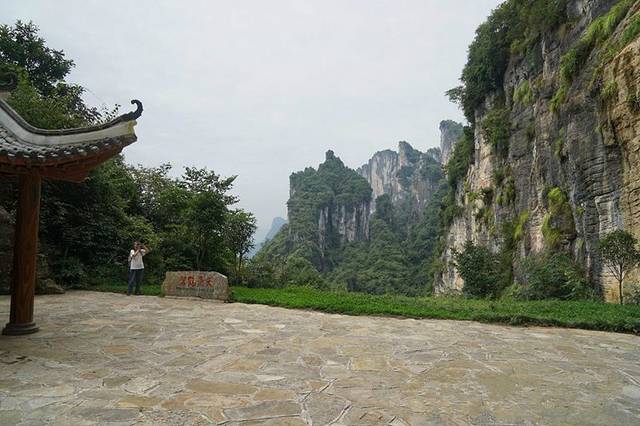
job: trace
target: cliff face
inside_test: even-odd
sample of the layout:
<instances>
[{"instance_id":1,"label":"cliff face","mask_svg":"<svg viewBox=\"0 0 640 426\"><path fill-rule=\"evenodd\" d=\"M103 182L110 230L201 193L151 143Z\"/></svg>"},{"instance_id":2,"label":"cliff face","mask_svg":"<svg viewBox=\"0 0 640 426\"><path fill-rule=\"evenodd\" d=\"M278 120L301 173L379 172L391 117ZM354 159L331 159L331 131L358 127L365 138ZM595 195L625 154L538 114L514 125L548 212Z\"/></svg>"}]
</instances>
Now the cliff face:
<instances>
[{"instance_id":1,"label":"cliff face","mask_svg":"<svg viewBox=\"0 0 640 426\"><path fill-rule=\"evenodd\" d=\"M370 212L375 213L375 200L382 195L389 195L393 205L407 207L414 212L421 212L429 201L437 187L439 175L438 169L441 163L441 156L439 148L431 149L424 153L414 149L406 142L399 142L398 151L387 150L378 152L364 165L357 170L358 174L365 178L372 189L372 200Z\"/></svg>"},{"instance_id":2,"label":"cliff face","mask_svg":"<svg viewBox=\"0 0 640 426\"><path fill-rule=\"evenodd\" d=\"M618 25L607 43L594 47L571 83L561 83L561 59L583 39L596 18L608 12L615 2L607 0L571 0L567 9L569 25L542 37L531 55L511 55L501 92L488 97L483 107L476 110L475 153L465 179L456 188L455 200L461 212L453 221L445 237L446 245L442 260L445 266L436 279L435 291L439 293L459 291L463 284L453 265L453 252L469 240L498 250L506 238L513 238L516 245L515 259L551 248L568 251L584 266L593 281L601 284L607 301L617 299L617 289L603 267L596 250L598 239L614 229L625 228L640 238L640 92L640 39L632 40L611 58L603 60L603 50L615 45L632 23L638 24L640 5L637 1ZM492 144L496 127L501 125L508 136L507 151L498 152ZM501 235L506 225L520 229L517 235Z\"/></svg>"},{"instance_id":3,"label":"cliff face","mask_svg":"<svg viewBox=\"0 0 640 426\"><path fill-rule=\"evenodd\" d=\"M312 168L290 175L290 199L288 203L289 238L293 246L307 246L307 256L314 259L314 263L320 271L329 267L326 257L328 252L347 243L369 240L369 221L371 197L371 190L367 182L354 171L346 167L339 158L334 155L333 151L328 151L324 162L316 170Z\"/></svg>"},{"instance_id":4,"label":"cliff face","mask_svg":"<svg viewBox=\"0 0 640 426\"><path fill-rule=\"evenodd\" d=\"M451 156L454 145L460 140L463 134L463 125L454 121L449 120L445 120L440 123L441 140L440 140L441 160L442 164L447 164Z\"/></svg>"}]
</instances>

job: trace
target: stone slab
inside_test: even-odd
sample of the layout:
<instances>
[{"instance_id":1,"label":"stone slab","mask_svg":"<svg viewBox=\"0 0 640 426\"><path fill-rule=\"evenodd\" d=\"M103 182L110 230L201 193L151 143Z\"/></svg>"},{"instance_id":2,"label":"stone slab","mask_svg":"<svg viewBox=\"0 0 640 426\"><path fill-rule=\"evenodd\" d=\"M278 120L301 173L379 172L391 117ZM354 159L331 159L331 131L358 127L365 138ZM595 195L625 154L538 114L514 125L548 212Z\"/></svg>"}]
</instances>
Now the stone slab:
<instances>
[{"instance_id":1,"label":"stone slab","mask_svg":"<svg viewBox=\"0 0 640 426\"><path fill-rule=\"evenodd\" d=\"M227 277L217 272L209 271L171 271L166 273L162 288L163 294L167 296L182 297L194 297L208 299L213 299L223 301L228 301L230 296Z\"/></svg>"},{"instance_id":2,"label":"stone slab","mask_svg":"<svg viewBox=\"0 0 640 426\"><path fill-rule=\"evenodd\" d=\"M338 315L254 305L144 296L133 298L121 294L72 291L60 296L37 296L34 316L43 331L24 337L0 336L0 424L75 425L95 424L124 425L342 425L636 425L640 416L640 336L577 330L533 327L521 328L468 322L401 319ZM0 295L0 317L9 316L9 297Z\"/></svg>"}]
</instances>

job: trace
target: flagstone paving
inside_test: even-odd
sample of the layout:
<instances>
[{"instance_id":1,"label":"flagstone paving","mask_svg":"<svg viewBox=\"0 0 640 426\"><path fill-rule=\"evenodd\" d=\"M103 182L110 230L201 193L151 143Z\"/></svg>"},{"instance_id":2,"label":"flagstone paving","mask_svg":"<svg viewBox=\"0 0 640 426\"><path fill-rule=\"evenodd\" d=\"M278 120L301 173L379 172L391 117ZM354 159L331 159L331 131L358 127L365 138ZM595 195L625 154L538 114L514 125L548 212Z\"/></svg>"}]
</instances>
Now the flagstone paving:
<instances>
[{"instance_id":1,"label":"flagstone paving","mask_svg":"<svg viewBox=\"0 0 640 426\"><path fill-rule=\"evenodd\" d=\"M640 423L640 336L551 328L515 328L466 322L343 316L242 304L225 304L208 301L151 297L129 297L109 293L71 292L63 296L37 296L35 318L42 330L34 335L19 337L0 336L0 425L21 424L82 425L86 424L197 425L215 424L236 425L407 425L580 424L631 425ZM8 318L9 297L1 296L0 318Z\"/></svg>"}]
</instances>

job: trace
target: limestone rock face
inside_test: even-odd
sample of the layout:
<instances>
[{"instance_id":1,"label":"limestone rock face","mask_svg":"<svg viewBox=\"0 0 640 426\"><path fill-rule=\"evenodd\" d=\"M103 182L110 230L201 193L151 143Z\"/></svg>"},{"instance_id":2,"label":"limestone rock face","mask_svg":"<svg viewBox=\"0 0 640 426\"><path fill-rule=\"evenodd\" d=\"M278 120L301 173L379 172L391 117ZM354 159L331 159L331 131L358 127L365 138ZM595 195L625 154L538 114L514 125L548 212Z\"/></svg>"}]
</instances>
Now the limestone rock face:
<instances>
[{"instance_id":1,"label":"limestone rock face","mask_svg":"<svg viewBox=\"0 0 640 426\"><path fill-rule=\"evenodd\" d=\"M172 271L166 273L164 281L162 285L162 291L164 295L169 296L194 297L209 299L215 299L223 301L228 301L230 296L227 277L219 273L211 271Z\"/></svg>"},{"instance_id":2,"label":"limestone rock face","mask_svg":"<svg viewBox=\"0 0 640 426\"><path fill-rule=\"evenodd\" d=\"M440 138L441 161L443 165L447 164L451 156L455 143L459 141L463 134L463 125L451 120L445 120L440 123L441 139Z\"/></svg>"},{"instance_id":3,"label":"limestone rock face","mask_svg":"<svg viewBox=\"0 0 640 426\"><path fill-rule=\"evenodd\" d=\"M333 235L337 235L340 245L347 243L359 241L365 241L369 239L369 226L370 202L363 201L356 204L339 204L322 208L319 213L318 222L318 240L320 249L323 253L327 247L328 239Z\"/></svg>"},{"instance_id":4,"label":"limestone rock face","mask_svg":"<svg viewBox=\"0 0 640 426\"><path fill-rule=\"evenodd\" d=\"M397 206L407 203L412 210L422 211L430 200L437 187L438 180L433 173L432 167L440 168L441 158L440 149L436 148L429 150L425 153L418 151L406 142L399 142L398 151L386 150L378 152L364 165L356 171L365 178L372 188L371 215L375 212L375 200L382 195L389 195L393 204Z\"/></svg>"},{"instance_id":5,"label":"limestone rock face","mask_svg":"<svg viewBox=\"0 0 640 426\"><path fill-rule=\"evenodd\" d=\"M9 294L11 290L11 276L13 264L13 251L14 229L13 221L10 215L4 208L0 207L0 294ZM59 294L64 293L65 289L56 283L51 274L48 265L47 258L43 253L38 253L37 270L36 294Z\"/></svg>"},{"instance_id":6,"label":"limestone rock face","mask_svg":"<svg viewBox=\"0 0 640 426\"><path fill-rule=\"evenodd\" d=\"M505 224L513 224L525 217L522 234L516 242L516 260L531 253L540 252L551 246L543 232L544 225L558 227L560 248L572 253L577 262L584 266L592 280L602 285L605 300L617 300L617 290L604 270L596 249L599 238L616 228L625 228L640 238L640 106L638 102L640 82L640 40L633 41L599 71L600 59L599 50L595 49L570 86L565 101L556 108L552 108L552 99L559 89L560 58L577 42L594 19L608 11L614 2L607 0L575 0L569 2L569 12L574 19L570 29L564 34L546 34L535 48L540 62L538 67L522 55L512 56L504 78L505 107L509 116L509 153L504 159L495 154L485 140L481 124L493 108L500 104L497 96L489 96L483 108L476 110L475 157L464 180L456 190L456 202L462 212L452 223L445 238L446 244L442 260L445 268L436 276L435 289L437 293L455 292L461 290L462 282L453 265L452 256L453 249L461 249L466 240L486 245L497 251L504 237L501 233ZM551 213L549 193L554 190L565 197L572 217L564 218L561 227ZM531 102L518 101L512 94L524 84L531 86ZM631 15L640 12L640 5L636 4L611 37L616 38L629 24ZM602 77L600 86L593 84L595 74ZM611 92L605 102L602 94L607 86ZM487 192L491 197L477 197Z\"/></svg>"}]
</instances>

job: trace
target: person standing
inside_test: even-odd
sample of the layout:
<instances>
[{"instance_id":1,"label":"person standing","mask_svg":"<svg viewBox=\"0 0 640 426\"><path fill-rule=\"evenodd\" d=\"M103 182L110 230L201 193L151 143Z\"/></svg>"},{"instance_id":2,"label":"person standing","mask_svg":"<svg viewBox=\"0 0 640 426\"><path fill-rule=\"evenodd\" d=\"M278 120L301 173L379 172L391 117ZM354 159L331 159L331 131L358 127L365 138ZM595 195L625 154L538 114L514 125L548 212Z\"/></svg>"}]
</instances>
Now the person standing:
<instances>
[{"instance_id":1,"label":"person standing","mask_svg":"<svg viewBox=\"0 0 640 426\"><path fill-rule=\"evenodd\" d=\"M143 257L150 251L148 247L138 241L135 241L133 247L129 255L129 271L127 295L131 295L135 285L135 294L140 295L140 287L143 279L144 269Z\"/></svg>"}]
</instances>

